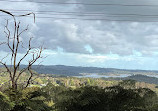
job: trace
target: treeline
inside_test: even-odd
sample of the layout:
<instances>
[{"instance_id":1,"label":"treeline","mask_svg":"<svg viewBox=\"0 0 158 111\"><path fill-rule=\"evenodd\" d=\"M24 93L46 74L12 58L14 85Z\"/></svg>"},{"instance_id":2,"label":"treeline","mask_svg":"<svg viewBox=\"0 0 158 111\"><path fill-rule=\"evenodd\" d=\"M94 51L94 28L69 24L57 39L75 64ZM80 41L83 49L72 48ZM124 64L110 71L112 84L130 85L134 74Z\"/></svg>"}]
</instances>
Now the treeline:
<instances>
[{"instance_id":1,"label":"treeline","mask_svg":"<svg viewBox=\"0 0 158 111\"><path fill-rule=\"evenodd\" d=\"M120 77L122 78L117 77L113 77L105 78L104 77L101 79L108 80L129 80L129 79L138 81L139 82L144 82L152 84L157 84L158 86L158 78L156 77L152 77L144 75L138 74L139 75L134 75L126 77Z\"/></svg>"},{"instance_id":2,"label":"treeline","mask_svg":"<svg viewBox=\"0 0 158 111\"><path fill-rule=\"evenodd\" d=\"M147 75L158 75L158 71L146 70L130 70L122 69L108 68L104 68L92 67L88 67L72 66L56 65L47 65L49 66L40 65L42 66L34 65L32 67L37 73L42 74L53 74L65 76L81 76L83 74L90 74L94 73L104 75L117 75L126 74L131 75L135 74L134 75L138 74ZM26 67L25 65L21 65L20 68L22 68ZM2 67L1 65L0 67Z\"/></svg>"},{"instance_id":3,"label":"treeline","mask_svg":"<svg viewBox=\"0 0 158 111\"><path fill-rule=\"evenodd\" d=\"M0 93L0 111L157 111L158 107L158 98L156 93L150 89L146 88L137 88L136 85L135 81L131 80L125 80L116 85L112 86L103 88L104 87L94 86L88 86L90 85L83 86L76 88L67 87L63 85L55 85L50 82L45 86L41 87L29 87L23 90L19 89L18 90L8 89L2 90Z\"/></svg>"},{"instance_id":4,"label":"treeline","mask_svg":"<svg viewBox=\"0 0 158 111\"><path fill-rule=\"evenodd\" d=\"M66 87L77 88L87 86L96 86L103 87L103 88L117 85L120 81L124 80L124 78L117 79L111 78L112 79L108 78L109 79L105 78L84 78L68 77L53 77L50 75L38 74L34 76L32 81L31 82L30 87L37 86L37 87L41 87L47 85L49 81L50 82L54 85L56 86L61 85ZM137 88L148 88L158 93L158 91L157 84L151 84L144 82L137 82L135 83ZM9 80L8 76L5 76L8 74L3 74L1 75L0 76L0 90L2 90L9 86ZM18 85L21 87L21 84L28 78L26 77L30 74L25 73L21 77ZM149 77L146 78L146 75L145 78L146 79L141 78L144 80L147 79L147 81ZM126 79L129 80L127 77Z\"/></svg>"}]
</instances>

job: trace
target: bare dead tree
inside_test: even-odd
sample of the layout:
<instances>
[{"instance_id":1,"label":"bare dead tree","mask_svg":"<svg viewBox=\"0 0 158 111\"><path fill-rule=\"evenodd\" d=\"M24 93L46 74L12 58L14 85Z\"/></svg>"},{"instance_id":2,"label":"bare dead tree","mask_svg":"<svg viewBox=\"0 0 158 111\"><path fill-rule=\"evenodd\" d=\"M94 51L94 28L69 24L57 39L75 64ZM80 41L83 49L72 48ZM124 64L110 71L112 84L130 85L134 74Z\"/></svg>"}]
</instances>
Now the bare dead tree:
<instances>
[{"instance_id":1,"label":"bare dead tree","mask_svg":"<svg viewBox=\"0 0 158 111\"><path fill-rule=\"evenodd\" d=\"M4 32L6 35L6 42L1 42L0 45L5 45L10 50L11 54L11 56L8 55L3 58L0 60L0 64L4 66L6 69L6 71L9 75L10 80L8 81L11 81L11 88L16 89L18 88L18 82L20 78L23 74L24 72L28 71L30 75L29 76L25 82L24 84L24 88L27 88L29 86L30 82L34 75L33 71L32 70L32 66L38 59L42 58L41 56L43 49L43 47L41 46L37 48L35 48L31 47L31 42L32 38L29 39L27 48L25 48L26 51L21 59L17 59L19 52L19 48L24 48L23 45L23 41L20 40L21 35L26 31L28 30L28 27L27 27L23 30L20 33L20 22L17 22L16 20L16 16L11 13L7 11L3 10L0 9L0 13L1 12L5 13L13 17L14 23L14 28L13 32L11 32L8 26L8 19L7 21ZM25 60L27 56L31 56L30 55L33 57L29 60L28 59L28 63L25 68L20 69L20 67L21 63ZM7 60L10 60L11 65L7 65L7 63L3 60L7 58ZM29 14L21 15L17 15L20 16L27 16L31 14L33 14L34 16L34 21L35 19L35 15L33 13L27 13Z\"/></svg>"}]
</instances>

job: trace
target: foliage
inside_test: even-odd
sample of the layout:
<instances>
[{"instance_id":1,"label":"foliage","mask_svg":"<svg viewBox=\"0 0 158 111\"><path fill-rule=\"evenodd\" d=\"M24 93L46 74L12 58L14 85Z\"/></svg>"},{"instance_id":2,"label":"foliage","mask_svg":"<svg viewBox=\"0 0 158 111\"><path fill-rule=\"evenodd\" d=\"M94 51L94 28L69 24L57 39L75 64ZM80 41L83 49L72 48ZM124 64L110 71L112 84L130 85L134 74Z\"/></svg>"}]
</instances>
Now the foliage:
<instances>
[{"instance_id":1,"label":"foliage","mask_svg":"<svg viewBox=\"0 0 158 111\"><path fill-rule=\"evenodd\" d=\"M12 110L10 111L49 111L52 109L46 104L45 103L46 99L48 96L46 93L42 92L40 88L36 87L30 87L28 88L27 88L23 90L18 90L10 89L6 91L5 91L8 96L9 96L11 101L14 102L15 105L14 106Z\"/></svg>"},{"instance_id":2,"label":"foliage","mask_svg":"<svg viewBox=\"0 0 158 111\"><path fill-rule=\"evenodd\" d=\"M138 82L134 81L134 80L112 81L100 79L90 78L86 78L64 77L58 77L54 78L47 75L41 75L39 78L35 77L34 85L25 89L20 89L20 86L17 90L4 88L8 84L2 84L0 89L3 93L4 98L2 99L2 103L8 104L4 106L10 105L4 111L41 111L157 111L158 107L158 100L157 96L155 92L157 88L154 87L157 85ZM4 83L7 78L6 76L2 74L2 79L1 83ZM23 80L27 77L27 73L22 75L20 79ZM154 91L150 90L154 88Z\"/></svg>"},{"instance_id":3,"label":"foliage","mask_svg":"<svg viewBox=\"0 0 158 111\"><path fill-rule=\"evenodd\" d=\"M135 88L136 88L136 81L134 80L124 80L120 82L119 81L119 86L120 86L126 89Z\"/></svg>"},{"instance_id":4,"label":"foliage","mask_svg":"<svg viewBox=\"0 0 158 111\"><path fill-rule=\"evenodd\" d=\"M55 103L62 99L64 99L60 96L59 95L60 93L70 90L70 88L67 88L63 86L56 86L49 82L44 88L43 86L41 90L46 93L47 93L48 96L49 94L49 98L47 98L47 101Z\"/></svg>"},{"instance_id":5,"label":"foliage","mask_svg":"<svg viewBox=\"0 0 158 111\"><path fill-rule=\"evenodd\" d=\"M9 97L1 92L0 93L0 111L8 111L12 108L14 104L9 100Z\"/></svg>"},{"instance_id":6,"label":"foliage","mask_svg":"<svg viewBox=\"0 0 158 111\"><path fill-rule=\"evenodd\" d=\"M154 109L158 108L156 105L157 96L154 92L149 89L124 89L124 88L120 86L116 86L105 88L100 88L96 86L88 86L84 87L78 88L74 90L71 89L67 91L65 91L59 94L59 95L63 98L56 103L55 104L55 109L58 111L139 111L150 111L152 108L152 111L157 111L153 109L156 108Z\"/></svg>"}]
</instances>

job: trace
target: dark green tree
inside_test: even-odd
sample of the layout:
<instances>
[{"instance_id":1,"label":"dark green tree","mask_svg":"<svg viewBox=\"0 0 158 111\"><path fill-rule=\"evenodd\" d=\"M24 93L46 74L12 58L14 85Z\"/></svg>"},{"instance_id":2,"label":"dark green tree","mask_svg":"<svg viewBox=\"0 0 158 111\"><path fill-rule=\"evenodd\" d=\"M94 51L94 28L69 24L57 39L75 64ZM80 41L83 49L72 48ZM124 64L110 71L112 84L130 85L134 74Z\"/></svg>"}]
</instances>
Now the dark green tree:
<instances>
[{"instance_id":1,"label":"dark green tree","mask_svg":"<svg viewBox=\"0 0 158 111\"><path fill-rule=\"evenodd\" d=\"M156 94L152 91L149 89L147 89L149 91L144 91L145 89L126 89L120 86L115 86L106 88L102 88L91 86L85 86L87 87L83 87L75 89L76 90L71 89L67 91L65 91L59 94L58 97L59 95L62 99L55 103L55 109L58 111L157 111L153 109L155 109L156 105L156 100L152 99L155 98L157 98Z\"/></svg>"},{"instance_id":2,"label":"dark green tree","mask_svg":"<svg viewBox=\"0 0 158 111\"><path fill-rule=\"evenodd\" d=\"M44 102L47 102L47 98L49 98L49 96L39 88L37 87L31 87L27 88L23 90L14 90L10 89L4 92L10 97L10 100L15 104L11 111L49 111L52 109Z\"/></svg>"},{"instance_id":3,"label":"dark green tree","mask_svg":"<svg viewBox=\"0 0 158 111\"><path fill-rule=\"evenodd\" d=\"M14 105L14 103L9 100L9 97L1 92L0 93L0 111L10 111Z\"/></svg>"}]
</instances>

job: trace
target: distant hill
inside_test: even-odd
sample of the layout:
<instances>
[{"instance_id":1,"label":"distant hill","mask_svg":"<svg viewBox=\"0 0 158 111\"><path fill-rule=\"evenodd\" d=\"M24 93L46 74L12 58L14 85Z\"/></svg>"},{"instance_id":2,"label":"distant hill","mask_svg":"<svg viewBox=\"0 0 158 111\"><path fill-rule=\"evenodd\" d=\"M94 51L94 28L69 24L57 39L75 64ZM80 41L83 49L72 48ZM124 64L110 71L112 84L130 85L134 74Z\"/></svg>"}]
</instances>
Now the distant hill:
<instances>
[{"instance_id":1,"label":"distant hill","mask_svg":"<svg viewBox=\"0 0 158 111\"><path fill-rule=\"evenodd\" d=\"M57 65L43 66L45 65L38 66L34 65L33 68L36 72L46 74L55 74L67 76L81 76L81 74L89 74L94 73L104 75L112 75L110 74L116 75L121 74L119 75L124 74L129 74L129 76L132 75L136 75L140 74L145 75L158 75L158 71L144 70L129 70L123 69L107 68L103 68L93 67L89 67L73 66Z\"/></svg>"},{"instance_id":2,"label":"distant hill","mask_svg":"<svg viewBox=\"0 0 158 111\"><path fill-rule=\"evenodd\" d=\"M135 80L140 82L144 82L154 84L158 84L158 78L154 77L150 77L146 75L157 75L158 77L158 71L144 70L129 70L123 69L107 68L90 67L71 66L57 65L52 65L48 66L40 65L40 66L35 65L32 67L37 73L42 74L54 74L58 76L82 76L82 74L91 74L93 73L103 75L107 75L111 78L103 78L103 79L120 80L125 80L130 79ZM116 77L118 78L112 78L115 75L120 75L122 74L126 74L130 76L122 78ZM20 69L21 68L27 67L25 65L21 65ZM1 65L0 67L2 67Z\"/></svg>"},{"instance_id":3,"label":"distant hill","mask_svg":"<svg viewBox=\"0 0 158 111\"><path fill-rule=\"evenodd\" d=\"M73 66L57 65L50 65L44 66L46 65L39 65L41 66L34 65L33 67L33 71L34 70L40 74L54 74L68 76L81 76L83 74L89 74L93 73L103 75L115 75L128 74L129 76L132 75L142 74L143 75L158 75L158 71L146 70L131 70L123 69L107 68L103 68L93 67L89 67ZM27 67L25 65L21 65L20 69L21 68ZM1 65L0 67L2 67Z\"/></svg>"},{"instance_id":4,"label":"distant hill","mask_svg":"<svg viewBox=\"0 0 158 111\"><path fill-rule=\"evenodd\" d=\"M138 81L139 82L143 82L153 84L157 84L158 86L158 78L154 77L150 77L145 75L132 75L134 76L130 76L122 78L104 78L102 79L115 80L129 80L129 79Z\"/></svg>"},{"instance_id":5,"label":"distant hill","mask_svg":"<svg viewBox=\"0 0 158 111\"><path fill-rule=\"evenodd\" d=\"M150 77L145 75L132 75L134 76L130 76L123 79L130 79L135 80L140 82L144 82L152 84L158 84L158 78L154 77Z\"/></svg>"},{"instance_id":6,"label":"distant hill","mask_svg":"<svg viewBox=\"0 0 158 111\"><path fill-rule=\"evenodd\" d=\"M34 69L37 73L42 74L54 74L58 75L71 76L81 76L83 75L79 74L79 72L74 70L70 70L73 68L67 67L57 66L53 65L55 66L33 66L33 71Z\"/></svg>"}]
</instances>

